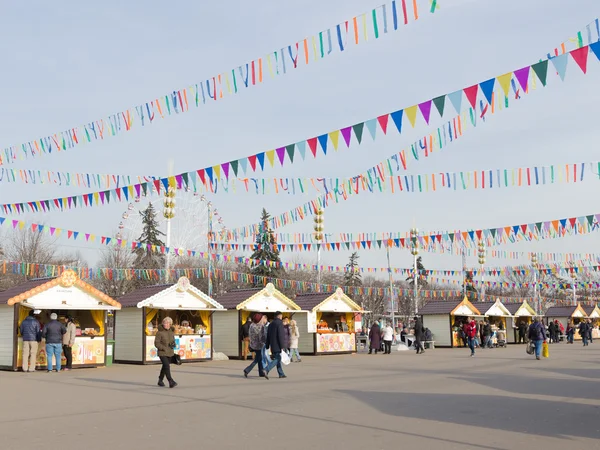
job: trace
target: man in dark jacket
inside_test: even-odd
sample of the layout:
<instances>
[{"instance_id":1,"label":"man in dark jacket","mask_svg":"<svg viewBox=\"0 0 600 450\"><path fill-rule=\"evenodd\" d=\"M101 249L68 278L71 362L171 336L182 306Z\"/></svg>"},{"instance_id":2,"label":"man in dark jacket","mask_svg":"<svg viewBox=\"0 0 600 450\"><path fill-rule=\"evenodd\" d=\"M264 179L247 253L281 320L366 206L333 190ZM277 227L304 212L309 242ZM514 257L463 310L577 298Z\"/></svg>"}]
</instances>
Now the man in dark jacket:
<instances>
[{"instance_id":1,"label":"man in dark jacket","mask_svg":"<svg viewBox=\"0 0 600 450\"><path fill-rule=\"evenodd\" d=\"M46 342L47 369L48 373L53 372L53 363L52 359L54 355L56 359L56 372L60 372L61 368L62 342L63 336L66 332L66 329L64 325L57 321L57 314L53 312L50 316L50 323L46 324L43 330L42 337Z\"/></svg>"},{"instance_id":2,"label":"man in dark jacket","mask_svg":"<svg viewBox=\"0 0 600 450\"><path fill-rule=\"evenodd\" d=\"M271 363L265 368L265 378L268 379L268 374L273 367L277 367L279 378L287 378L283 371L281 361L281 353L285 347L285 332L282 320L282 313L278 311L275 314L275 318L270 324L267 331L266 349L270 349L273 356Z\"/></svg>"},{"instance_id":3,"label":"man in dark jacket","mask_svg":"<svg viewBox=\"0 0 600 450\"><path fill-rule=\"evenodd\" d=\"M528 337L533 343L535 347L535 351L536 359L540 361L540 357L542 350L542 346L545 341L546 343L546 331L544 326L539 317L536 317L533 323L529 326Z\"/></svg>"},{"instance_id":4,"label":"man in dark jacket","mask_svg":"<svg viewBox=\"0 0 600 450\"><path fill-rule=\"evenodd\" d=\"M20 324L20 330L23 342L23 351L22 364L23 372L35 372L38 347L40 336L39 336L41 329L39 322L34 316L34 310L30 310L28 317Z\"/></svg>"},{"instance_id":5,"label":"man in dark jacket","mask_svg":"<svg viewBox=\"0 0 600 450\"><path fill-rule=\"evenodd\" d=\"M524 321L521 321L518 326L518 331L519 337L518 342L519 344L524 343L526 343L526 334L528 326L527 325Z\"/></svg>"},{"instance_id":6,"label":"man in dark jacket","mask_svg":"<svg viewBox=\"0 0 600 450\"><path fill-rule=\"evenodd\" d=\"M588 338L589 336L588 329L589 331L587 322L584 319L579 325L579 331L580 335L582 338L583 346L588 346Z\"/></svg>"},{"instance_id":7,"label":"man in dark jacket","mask_svg":"<svg viewBox=\"0 0 600 450\"><path fill-rule=\"evenodd\" d=\"M246 360L249 354L249 343L250 339L249 334L250 326L252 322L249 316L247 320L241 327L242 349L242 360Z\"/></svg>"},{"instance_id":8,"label":"man in dark jacket","mask_svg":"<svg viewBox=\"0 0 600 450\"><path fill-rule=\"evenodd\" d=\"M415 317L414 331L415 337L415 342L416 354L424 353L423 345L422 343L424 335L424 331L421 319L419 317Z\"/></svg>"}]
</instances>

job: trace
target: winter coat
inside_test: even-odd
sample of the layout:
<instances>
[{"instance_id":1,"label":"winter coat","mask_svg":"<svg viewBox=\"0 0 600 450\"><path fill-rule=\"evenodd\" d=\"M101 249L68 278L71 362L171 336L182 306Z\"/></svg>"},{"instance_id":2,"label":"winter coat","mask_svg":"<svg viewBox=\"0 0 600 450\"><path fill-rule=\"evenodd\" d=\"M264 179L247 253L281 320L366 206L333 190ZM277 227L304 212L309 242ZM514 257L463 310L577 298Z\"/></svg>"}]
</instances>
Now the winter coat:
<instances>
[{"instance_id":1,"label":"winter coat","mask_svg":"<svg viewBox=\"0 0 600 450\"><path fill-rule=\"evenodd\" d=\"M287 325L283 325L284 331L284 344L283 348L286 349L290 348L291 333L290 326L288 323Z\"/></svg>"},{"instance_id":2,"label":"winter coat","mask_svg":"<svg viewBox=\"0 0 600 450\"><path fill-rule=\"evenodd\" d=\"M42 334L42 338L44 338L47 344L62 344L62 337L66 332L65 326L56 320L51 320L44 328Z\"/></svg>"},{"instance_id":3,"label":"winter coat","mask_svg":"<svg viewBox=\"0 0 600 450\"><path fill-rule=\"evenodd\" d=\"M477 326L475 322L476 321L472 321L467 324L466 325L466 329L465 331L468 337L472 339L476 337L477 333Z\"/></svg>"},{"instance_id":4,"label":"winter coat","mask_svg":"<svg viewBox=\"0 0 600 450\"><path fill-rule=\"evenodd\" d=\"M20 326L20 330L23 341L38 341L38 334L41 329L39 322L33 316L28 316L23 321Z\"/></svg>"},{"instance_id":5,"label":"winter coat","mask_svg":"<svg viewBox=\"0 0 600 450\"><path fill-rule=\"evenodd\" d=\"M249 344L252 351L256 352L261 350L265 344L266 340L266 334L265 325L261 324L252 323L249 328L249 336L250 342Z\"/></svg>"},{"instance_id":6,"label":"winter coat","mask_svg":"<svg viewBox=\"0 0 600 450\"><path fill-rule=\"evenodd\" d=\"M73 346L75 342L76 332L76 326L73 322L69 322L66 327L66 333L63 335L62 342L63 345Z\"/></svg>"},{"instance_id":7,"label":"winter coat","mask_svg":"<svg viewBox=\"0 0 600 450\"><path fill-rule=\"evenodd\" d=\"M483 336L491 336L492 334L492 330L491 325L487 324L486 323L483 327Z\"/></svg>"},{"instance_id":8,"label":"winter coat","mask_svg":"<svg viewBox=\"0 0 600 450\"><path fill-rule=\"evenodd\" d=\"M392 341L393 339L393 331L392 327L388 325L383 330L383 340L386 341Z\"/></svg>"},{"instance_id":9,"label":"winter coat","mask_svg":"<svg viewBox=\"0 0 600 450\"><path fill-rule=\"evenodd\" d=\"M370 347L373 349L379 349L381 345L381 330L379 325L376 321L371 328L370 333L369 331Z\"/></svg>"},{"instance_id":10,"label":"winter coat","mask_svg":"<svg viewBox=\"0 0 600 450\"><path fill-rule=\"evenodd\" d=\"M266 348L271 350L273 354L280 353L285 348L286 340L285 331L284 326L282 320L275 318L270 324L268 328L267 333Z\"/></svg>"},{"instance_id":11,"label":"winter coat","mask_svg":"<svg viewBox=\"0 0 600 450\"><path fill-rule=\"evenodd\" d=\"M158 357L162 356L171 357L174 355L175 341L175 336L172 328L167 330L161 325L158 326L158 331L155 337L154 344L158 351Z\"/></svg>"},{"instance_id":12,"label":"winter coat","mask_svg":"<svg viewBox=\"0 0 600 450\"><path fill-rule=\"evenodd\" d=\"M248 338L249 336L249 332L252 321L248 320L243 325L241 328L241 335L242 339Z\"/></svg>"},{"instance_id":13,"label":"winter coat","mask_svg":"<svg viewBox=\"0 0 600 450\"><path fill-rule=\"evenodd\" d=\"M414 328L415 338L419 340L422 340L424 335L424 331L422 322L419 318L415 323Z\"/></svg>"},{"instance_id":14,"label":"winter coat","mask_svg":"<svg viewBox=\"0 0 600 450\"><path fill-rule=\"evenodd\" d=\"M535 322L530 325L528 335L529 339L536 341L537 340L546 340L546 335L544 325L540 322Z\"/></svg>"},{"instance_id":15,"label":"winter coat","mask_svg":"<svg viewBox=\"0 0 600 450\"><path fill-rule=\"evenodd\" d=\"M298 348L300 333L297 325L295 328L295 334L290 326L290 346L289 348L297 349Z\"/></svg>"}]
</instances>

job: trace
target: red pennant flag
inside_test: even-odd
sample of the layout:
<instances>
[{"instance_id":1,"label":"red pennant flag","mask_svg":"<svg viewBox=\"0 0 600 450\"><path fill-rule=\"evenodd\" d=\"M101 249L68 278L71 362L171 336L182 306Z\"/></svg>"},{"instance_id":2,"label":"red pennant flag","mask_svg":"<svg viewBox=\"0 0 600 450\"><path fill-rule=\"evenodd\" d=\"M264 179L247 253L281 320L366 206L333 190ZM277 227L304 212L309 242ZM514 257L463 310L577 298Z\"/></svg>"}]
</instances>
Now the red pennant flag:
<instances>
[{"instance_id":1,"label":"red pennant flag","mask_svg":"<svg viewBox=\"0 0 600 450\"><path fill-rule=\"evenodd\" d=\"M384 114L386 115L379 116L377 119L380 126L384 134L388 133L387 132L387 127L389 118L389 114Z\"/></svg>"},{"instance_id":2,"label":"red pennant flag","mask_svg":"<svg viewBox=\"0 0 600 450\"><path fill-rule=\"evenodd\" d=\"M153 181L158 194L159 193L160 195L161 189L161 183L159 179L157 179Z\"/></svg>"},{"instance_id":3,"label":"red pennant flag","mask_svg":"<svg viewBox=\"0 0 600 450\"><path fill-rule=\"evenodd\" d=\"M206 184L205 171L204 169L199 169L201 170L197 170L197 173L200 178L202 182L202 184Z\"/></svg>"},{"instance_id":4,"label":"red pennant flag","mask_svg":"<svg viewBox=\"0 0 600 450\"><path fill-rule=\"evenodd\" d=\"M311 151L312 152L314 157L316 157L317 142L317 138L312 138L307 140L309 146Z\"/></svg>"},{"instance_id":5,"label":"red pennant flag","mask_svg":"<svg viewBox=\"0 0 600 450\"><path fill-rule=\"evenodd\" d=\"M585 75L587 72L587 63L589 51L589 46L584 46L571 52L571 55Z\"/></svg>"},{"instance_id":6,"label":"red pennant flag","mask_svg":"<svg viewBox=\"0 0 600 450\"><path fill-rule=\"evenodd\" d=\"M256 171L256 162L257 158L256 155L251 155L253 156L248 157L249 162L253 171Z\"/></svg>"},{"instance_id":7,"label":"red pennant flag","mask_svg":"<svg viewBox=\"0 0 600 450\"><path fill-rule=\"evenodd\" d=\"M476 105L477 95L479 86L480 85L476 84L463 90L472 107L476 109Z\"/></svg>"}]
</instances>

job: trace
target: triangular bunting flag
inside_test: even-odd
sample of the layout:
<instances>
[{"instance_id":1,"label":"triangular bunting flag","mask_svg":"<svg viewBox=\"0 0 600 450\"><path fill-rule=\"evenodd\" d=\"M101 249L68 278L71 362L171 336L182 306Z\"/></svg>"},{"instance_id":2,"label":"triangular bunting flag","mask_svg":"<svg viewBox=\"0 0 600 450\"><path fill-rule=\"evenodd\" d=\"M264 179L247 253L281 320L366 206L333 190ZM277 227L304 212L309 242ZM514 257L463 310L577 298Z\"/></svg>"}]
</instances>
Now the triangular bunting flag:
<instances>
[{"instance_id":1,"label":"triangular bunting flag","mask_svg":"<svg viewBox=\"0 0 600 450\"><path fill-rule=\"evenodd\" d=\"M377 119L380 126L384 134L388 133L387 132L387 127L389 118L389 114L384 114L386 115L379 116Z\"/></svg>"},{"instance_id":2,"label":"triangular bunting flag","mask_svg":"<svg viewBox=\"0 0 600 450\"><path fill-rule=\"evenodd\" d=\"M405 108L405 112L408 119L412 127L414 128L416 121L417 105L415 105L408 108Z\"/></svg>"},{"instance_id":3,"label":"triangular bunting flag","mask_svg":"<svg viewBox=\"0 0 600 450\"><path fill-rule=\"evenodd\" d=\"M585 75L587 72L587 63L589 51L589 48L586 46L575 50L571 51L571 55Z\"/></svg>"},{"instance_id":4,"label":"triangular bunting flag","mask_svg":"<svg viewBox=\"0 0 600 450\"><path fill-rule=\"evenodd\" d=\"M547 77L548 61L549 60L544 60L542 61L531 66L531 67L544 87L545 86L546 86Z\"/></svg>"},{"instance_id":5,"label":"triangular bunting flag","mask_svg":"<svg viewBox=\"0 0 600 450\"><path fill-rule=\"evenodd\" d=\"M377 123L377 119L373 119L366 121L365 124L373 140L375 140L376 136Z\"/></svg>"},{"instance_id":6,"label":"triangular bunting flag","mask_svg":"<svg viewBox=\"0 0 600 450\"><path fill-rule=\"evenodd\" d=\"M496 78L493 78L488 80L481 83L480 84L480 88L489 104L493 103L492 102L492 95L494 90Z\"/></svg>"},{"instance_id":7,"label":"triangular bunting flag","mask_svg":"<svg viewBox=\"0 0 600 450\"><path fill-rule=\"evenodd\" d=\"M327 150L328 134L324 134L319 136L318 137L318 141L321 146L322 150L324 154L327 154Z\"/></svg>"},{"instance_id":8,"label":"triangular bunting flag","mask_svg":"<svg viewBox=\"0 0 600 450\"><path fill-rule=\"evenodd\" d=\"M285 165L284 164L284 162L286 151L285 147L281 147L276 149L276 153L281 166Z\"/></svg>"},{"instance_id":9,"label":"triangular bunting flag","mask_svg":"<svg viewBox=\"0 0 600 450\"><path fill-rule=\"evenodd\" d=\"M296 148L297 148L302 160L305 160L306 142L307 141L303 141L296 143Z\"/></svg>"},{"instance_id":10,"label":"triangular bunting flag","mask_svg":"<svg viewBox=\"0 0 600 450\"><path fill-rule=\"evenodd\" d=\"M553 64L556 70L562 81L565 79L568 62L568 53L566 53L552 58L551 61Z\"/></svg>"},{"instance_id":11,"label":"triangular bunting flag","mask_svg":"<svg viewBox=\"0 0 600 450\"><path fill-rule=\"evenodd\" d=\"M463 91L461 90L454 92L450 94L448 94L448 97L456 111L459 115L461 112L462 99Z\"/></svg>"},{"instance_id":12,"label":"triangular bunting flag","mask_svg":"<svg viewBox=\"0 0 600 450\"><path fill-rule=\"evenodd\" d=\"M362 140L362 136L364 127L364 122L351 126L354 132L356 138L359 143L360 144Z\"/></svg>"},{"instance_id":13,"label":"triangular bunting flag","mask_svg":"<svg viewBox=\"0 0 600 450\"><path fill-rule=\"evenodd\" d=\"M275 150L271 150L266 152L266 156L269 163L271 167L275 167L274 166ZM263 167L263 164L261 164L261 167Z\"/></svg>"},{"instance_id":14,"label":"triangular bunting flag","mask_svg":"<svg viewBox=\"0 0 600 450\"><path fill-rule=\"evenodd\" d=\"M311 138L307 140L309 147L314 157L316 157L317 142L317 138Z\"/></svg>"},{"instance_id":15,"label":"triangular bunting flag","mask_svg":"<svg viewBox=\"0 0 600 450\"><path fill-rule=\"evenodd\" d=\"M340 130L341 133L347 146L348 147L349 147L351 138L351 133L352 129L351 127L347 127Z\"/></svg>"},{"instance_id":16,"label":"triangular bunting flag","mask_svg":"<svg viewBox=\"0 0 600 450\"><path fill-rule=\"evenodd\" d=\"M286 151L287 153L291 163L295 162L294 161L295 145L296 144L291 144L287 146L286 147Z\"/></svg>"},{"instance_id":17,"label":"triangular bunting flag","mask_svg":"<svg viewBox=\"0 0 600 450\"><path fill-rule=\"evenodd\" d=\"M335 150L339 149L338 148L339 138L339 134L340 134L339 130L336 130L329 133L329 137Z\"/></svg>"},{"instance_id":18,"label":"triangular bunting flag","mask_svg":"<svg viewBox=\"0 0 600 450\"><path fill-rule=\"evenodd\" d=\"M230 162L230 166L235 176L237 177L238 173L238 160L235 160Z\"/></svg>"},{"instance_id":19,"label":"triangular bunting flag","mask_svg":"<svg viewBox=\"0 0 600 450\"><path fill-rule=\"evenodd\" d=\"M509 95L510 85L512 77L513 72L509 72L496 78L501 87L503 91L505 96L508 97Z\"/></svg>"},{"instance_id":20,"label":"triangular bunting flag","mask_svg":"<svg viewBox=\"0 0 600 450\"><path fill-rule=\"evenodd\" d=\"M473 108L476 108L477 95L479 87L479 85L474 85L472 86L464 89L464 92L468 100Z\"/></svg>"},{"instance_id":21,"label":"triangular bunting flag","mask_svg":"<svg viewBox=\"0 0 600 450\"><path fill-rule=\"evenodd\" d=\"M262 171L263 170L264 172L264 168L265 154L266 153L262 152L258 154L257 153L256 157L260 165Z\"/></svg>"},{"instance_id":22,"label":"triangular bunting flag","mask_svg":"<svg viewBox=\"0 0 600 450\"><path fill-rule=\"evenodd\" d=\"M252 155L248 157L248 160L252 169L252 171L256 172L256 161L257 157L256 155Z\"/></svg>"},{"instance_id":23,"label":"triangular bunting flag","mask_svg":"<svg viewBox=\"0 0 600 450\"><path fill-rule=\"evenodd\" d=\"M598 60L600 60L600 40L589 45L590 50L595 54Z\"/></svg>"},{"instance_id":24,"label":"triangular bunting flag","mask_svg":"<svg viewBox=\"0 0 600 450\"><path fill-rule=\"evenodd\" d=\"M391 117L398 131L398 133L401 133L402 129L402 120L404 111L403 110L399 110L390 114Z\"/></svg>"},{"instance_id":25,"label":"triangular bunting flag","mask_svg":"<svg viewBox=\"0 0 600 450\"><path fill-rule=\"evenodd\" d=\"M424 118L426 123L429 124L432 100L429 100L418 105L421 112Z\"/></svg>"},{"instance_id":26,"label":"triangular bunting flag","mask_svg":"<svg viewBox=\"0 0 600 450\"><path fill-rule=\"evenodd\" d=\"M445 105L445 100L446 96L444 95L440 96L433 99L433 103L438 111L440 115L440 117L444 117L443 116Z\"/></svg>"}]
</instances>

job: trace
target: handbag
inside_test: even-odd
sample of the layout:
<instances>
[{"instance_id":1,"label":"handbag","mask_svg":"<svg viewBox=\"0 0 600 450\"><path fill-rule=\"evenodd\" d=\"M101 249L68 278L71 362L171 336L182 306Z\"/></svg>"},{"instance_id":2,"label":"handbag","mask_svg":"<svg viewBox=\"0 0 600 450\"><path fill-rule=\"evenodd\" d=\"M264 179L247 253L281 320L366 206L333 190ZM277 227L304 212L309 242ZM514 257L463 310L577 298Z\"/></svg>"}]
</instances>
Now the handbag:
<instances>
[{"instance_id":1,"label":"handbag","mask_svg":"<svg viewBox=\"0 0 600 450\"><path fill-rule=\"evenodd\" d=\"M180 355L176 354L174 354L171 359L172 364L181 365L182 363Z\"/></svg>"}]
</instances>

